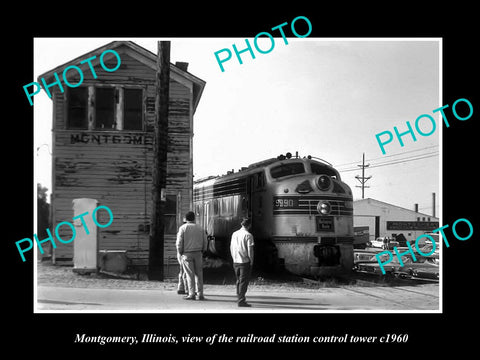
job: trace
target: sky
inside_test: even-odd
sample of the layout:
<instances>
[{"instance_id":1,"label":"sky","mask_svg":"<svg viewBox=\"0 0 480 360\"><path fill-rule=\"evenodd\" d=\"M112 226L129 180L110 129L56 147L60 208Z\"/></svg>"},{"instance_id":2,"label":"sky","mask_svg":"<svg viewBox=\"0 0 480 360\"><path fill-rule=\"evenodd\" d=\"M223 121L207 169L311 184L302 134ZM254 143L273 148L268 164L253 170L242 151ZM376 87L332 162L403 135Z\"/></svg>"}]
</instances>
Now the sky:
<instances>
[{"instance_id":1,"label":"sky","mask_svg":"<svg viewBox=\"0 0 480 360\"><path fill-rule=\"evenodd\" d=\"M232 43L240 50L246 47L244 38L34 38L34 81L41 74L114 40L130 40L157 54L157 41L171 40L170 62L183 61L189 63L188 71L207 83L194 116L193 166L195 178L224 174L228 171L288 152L302 156L310 155L324 159L336 167L342 178L353 190L354 200L361 198L360 182L354 177L361 174L362 153L365 153L366 163L365 176L371 176L366 185L365 196L410 209L418 203L420 212L432 214L432 192L437 194L436 216L439 217L441 200L441 149L442 119L432 111L443 105L441 100L441 40L437 38L378 38L351 39L341 38L288 38L288 44L276 37L274 49L265 55L253 48L255 59L247 52L241 54L243 64L239 63L234 54L231 59L223 64L225 71L221 71L213 53L227 47L233 54ZM51 190L51 133L52 103L44 91L34 97L34 138L35 175L34 184L39 183ZM436 121L436 130L430 137L416 134L417 142L408 135L403 137L403 148L396 139L385 147L386 155L382 154L375 135L383 131L393 131L394 125L402 132L407 130L407 120L414 126L415 120L422 114L431 115ZM424 119L418 123L423 132L428 133L433 126ZM263 38L257 43L262 50L270 48L270 40Z\"/></svg>"}]
</instances>

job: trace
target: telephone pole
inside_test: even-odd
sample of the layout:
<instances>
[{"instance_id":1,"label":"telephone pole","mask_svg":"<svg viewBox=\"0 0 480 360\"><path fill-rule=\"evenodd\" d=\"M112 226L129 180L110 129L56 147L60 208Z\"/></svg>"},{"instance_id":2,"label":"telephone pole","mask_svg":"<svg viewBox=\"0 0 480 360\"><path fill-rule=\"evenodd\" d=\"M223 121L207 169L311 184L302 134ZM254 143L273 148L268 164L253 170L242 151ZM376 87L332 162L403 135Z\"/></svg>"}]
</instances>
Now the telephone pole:
<instances>
[{"instance_id":1,"label":"telephone pole","mask_svg":"<svg viewBox=\"0 0 480 360\"><path fill-rule=\"evenodd\" d=\"M362 189L362 199L364 199L364 190L365 188L369 188L369 186L365 186L365 183L373 176L365 177L365 168L370 166L370 164L365 165L365 155L363 152L363 156L362 165L356 165L362 168L362 176L357 175L357 176L354 177L361 183L361 186L356 185L358 186L355 187L361 187Z\"/></svg>"},{"instance_id":2,"label":"telephone pole","mask_svg":"<svg viewBox=\"0 0 480 360\"><path fill-rule=\"evenodd\" d=\"M170 41L158 41L158 52L156 78L156 90L155 113L154 135L152 175L152 204L151 223L149 243L149 254L148 275L150 280L163 280L164 276L163 269L164 264L163 260L164 256L164 219L165 197L167 153L168 119L169 91L170 67Z\"/></svg>"}]
</instances>

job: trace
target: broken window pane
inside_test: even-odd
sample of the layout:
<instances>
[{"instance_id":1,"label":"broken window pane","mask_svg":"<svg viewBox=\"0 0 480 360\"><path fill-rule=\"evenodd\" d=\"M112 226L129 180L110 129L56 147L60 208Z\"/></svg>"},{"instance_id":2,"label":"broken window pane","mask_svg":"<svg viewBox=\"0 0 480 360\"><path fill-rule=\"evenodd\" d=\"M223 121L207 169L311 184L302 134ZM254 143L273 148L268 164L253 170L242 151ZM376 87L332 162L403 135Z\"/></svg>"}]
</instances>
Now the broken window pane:
<instances>
[{"instance_id":1,"label":"broken window pane","mask_svg":"<svg viewBox=\"0 0 480 360\"><path fill-rule=\"evenodd\" d=\"M143 128L142 124L143 104L143 95L141 89L124 89L124 130L142 130Z\"/></svg>"},{"instance_id":2,"label":"broken window pane","mask_svg":"<svg viewBox=\"0 0 480 360\"><path fill-rule=\"evenodd\" d=\"M87 113L88 114L87 106L88 92L86 87L79 87L77 88L72 88L68 89L68 102L67 117L67 129L88 129Z\"/></svg>"},{"instance_id":3,"label":"broken window pane","mask_svg":"<svg viewBox=\"0 0 480 360\"><path fill-rule=\"evenodd\" d=\"M102 88L98 87L100 88L96 88L95 99L95 110L96 114L95 121L96 125L95 128L102 130L110 130L114 129L115 125L114 119L115 97L115 89L111 88Z\"/></svg>"}]
</instances>

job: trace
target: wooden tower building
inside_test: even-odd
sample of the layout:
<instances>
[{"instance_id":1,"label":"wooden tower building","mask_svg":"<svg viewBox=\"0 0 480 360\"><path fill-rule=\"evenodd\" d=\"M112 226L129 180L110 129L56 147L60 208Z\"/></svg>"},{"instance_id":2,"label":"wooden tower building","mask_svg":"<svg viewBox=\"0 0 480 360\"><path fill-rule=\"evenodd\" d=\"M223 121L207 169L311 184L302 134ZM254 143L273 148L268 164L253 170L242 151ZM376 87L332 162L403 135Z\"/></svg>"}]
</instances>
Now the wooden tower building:
<instances>
[{"instance_id":1,"label":"wooden tower building","mask_svg":"<svg viewBox=\"0 0 480 360\"><path fill-rule=\"evenodd\" d=\"M63 93L59 86L51 86L53 106L52 134L53 138L52 161L52 187L51 222L53 228L62 221L71 221L74 216L73 203L79 199L93 199L96 204L106 206L112 211L114 219L110 226L96 229L95 233L98 251L122 251L126 256L131 267L148 268L149 250L150 217L152 206L152 175L156 86L156 71L157 55L130 41L114 41L39 76L38 83L43 77L47 84L55 83L56 73L60 78L66 68L75 65L83 71L83 81L76 87L63 86ZM188 63L178 63L170 66L166 185L163 195L165 203L164 222L165 226L163 260L165 274L177 272L175 236L186 212L192 209L193 173L192 153L193 117L206 83L187 71ZM53 264L73 262L74 254L74 242L81 238L79 219L72 223L79 229L76 240L66 244L56 242L57 247L52 250ZM102 53L107 50L114 50L121 58L120 66L114 72L106 71L99 64ZM114 68L118 60L108 51L102 59L107 68ZM65 71L69 84L78 84L81 79L78 71ZM67 239L71 237L71 229L65 226L59 228L59 235ZM95 77L89 68L90 64L81 60L95 57L91 62L95 70ZM109 215L98 211L98 223L109 221L101 218Z\"/></svg>"}]
</instances>

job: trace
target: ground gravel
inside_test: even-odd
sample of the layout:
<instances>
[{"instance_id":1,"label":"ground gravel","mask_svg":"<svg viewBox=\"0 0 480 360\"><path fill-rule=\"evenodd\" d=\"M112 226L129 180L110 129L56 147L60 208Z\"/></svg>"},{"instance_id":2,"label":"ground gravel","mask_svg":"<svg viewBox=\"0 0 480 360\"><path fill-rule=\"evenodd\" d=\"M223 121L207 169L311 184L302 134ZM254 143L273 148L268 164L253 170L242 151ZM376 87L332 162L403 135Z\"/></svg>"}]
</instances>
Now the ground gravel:
<instances>
[{"instance_id":1,"label":"ground gravel","mask_svg":"<svg viewBox=\"0 0 480 360\"><path fill-rule=\"evenodd\" d=\"M73 266L57 265L52 265L49 261L37 262L36 276L38 285L49 286L84 288L103 288L155 290L156 289L175 291L177 286L176 279L166 279L163 281L153 281L146 279L146 276L130 275L119 275L100 273L102 272L82 275L73 271ZM249 289L253 289L261 291L273 291L280 290L297 291L314 290L320 288L337 287L340 285L334 280L323 282L318 282L286 274L268 278L254 274L249 285ZM233 274L226 274L229 276L220 276L218 274L211 274L207 272L205 275L205 286L229 286L234 287L234 281Z\"/></svg>"}]
</instances>

